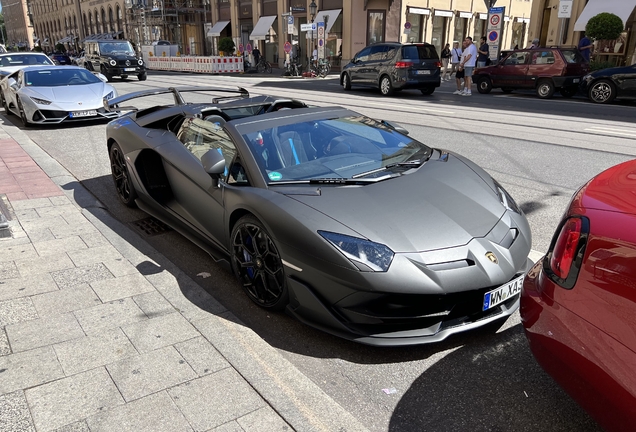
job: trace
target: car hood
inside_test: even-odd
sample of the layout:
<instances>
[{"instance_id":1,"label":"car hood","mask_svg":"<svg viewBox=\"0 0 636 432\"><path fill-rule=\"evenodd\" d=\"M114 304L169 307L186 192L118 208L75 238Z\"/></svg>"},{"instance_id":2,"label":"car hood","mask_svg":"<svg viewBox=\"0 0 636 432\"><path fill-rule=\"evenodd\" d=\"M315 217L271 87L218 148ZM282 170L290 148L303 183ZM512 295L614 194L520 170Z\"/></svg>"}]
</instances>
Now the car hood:
<instances>
[{"instance_id":1,"label":"car hood","mask_svg":"<svg viewBox=\"0 0 636 432\"><path fill-rule=\"evenodd\" d=\"M632 74L636 74L636 65L632 65L630 66L616 67L612 68L602 69L591 73L591 75L595 77L606 76L610 76L618 74L624 74L628 73Z\"/></svg>"},{"instance_id":2,"label":"car hood","mask_svg":"<svg viewBox=\"0 0 636 432\"><path fill-rule=\"evenodd\" d=\"M112 91L104 82L94 83L94 84L70 86L44 87L32 87L28 88L27 95L49 100L56 104L71 103L81 103L86 106L92 106L96 104L102 106L102 99L105 93Z\"/></svg>"},{"instance_id":3,"label":"car hood","mask_svg":"<svg viewBox=\"0 0 636 432\"><path fill-rule=\"evenodd\" d=\"M108 54L107 57L117 60L130 60L131 62L135 62L138 60L136 56L132 55L120 54Z\"/></svg>"},{"instance_id":4,"label":"car hood","mask_svg":"<svg viewBox=\"0 0 636 432\"><path fill-rule=\"evenodd\" d=\"M448 160L430 160L414 172L394 178L363 186L331 186L323 187L319 196L289 196L331 217L369 240L387 245L395 252L421 252L464 245L473 238L486 236L502 216L505 210L498 197L486 181L457 156L449 155Z\"/></svg>"}]
</instances>

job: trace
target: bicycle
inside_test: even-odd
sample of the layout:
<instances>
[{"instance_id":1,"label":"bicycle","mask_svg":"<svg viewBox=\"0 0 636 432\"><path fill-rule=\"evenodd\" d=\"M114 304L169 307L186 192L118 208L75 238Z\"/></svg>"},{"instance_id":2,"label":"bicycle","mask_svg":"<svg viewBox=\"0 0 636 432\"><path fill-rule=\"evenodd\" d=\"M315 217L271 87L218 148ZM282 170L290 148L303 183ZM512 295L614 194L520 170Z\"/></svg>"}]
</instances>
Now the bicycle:
<instances>
[{"instance_id":1,"label":"bicycle","mask_svg":"<svg viewBox=\"0 0 636 432\"><path fill-rule=\"evenodd\" d=\"M298 64L296 60L293 61L289 62L288 62L286 66L286 72L291 76L301 76L302 74L302 66Z\"/></svg>"},{"instance_id":2,"label":"bicycle","mask_svg":"<svg viewBox=\"0 0 636 432\"><path fill-rule=\"evenodd\" d=\"M325 78L329 73L331 69L331 65L328 59L319 59L318 64L317 71L317 75L321 77L321 78Z\"/></svg>"},{"instance_id":3,"label":"bicycle","mask_svg":"<svg viewBox=\"0 0 636 432\"><path fill-rule=\"evenodd\" d=\"M257 65L256 66L258 72L261 73L265 72L271 74L272 72L272 68L270 63L263 57L261 57Z\"/></svg>"}]
</instances>

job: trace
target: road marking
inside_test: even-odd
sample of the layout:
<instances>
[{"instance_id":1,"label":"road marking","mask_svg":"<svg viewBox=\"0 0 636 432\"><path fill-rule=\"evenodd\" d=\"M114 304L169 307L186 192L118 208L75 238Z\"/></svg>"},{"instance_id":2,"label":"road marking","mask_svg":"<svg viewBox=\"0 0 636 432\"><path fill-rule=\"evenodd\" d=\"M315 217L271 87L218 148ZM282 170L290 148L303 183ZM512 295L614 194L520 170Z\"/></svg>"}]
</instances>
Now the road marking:
<instances>
[{"instance_id":1,"label":"road marking","mask_svg":"<svg viewBox=\"0 0 636 432\"><path fill-rule=\"evenodd\" d=\"M408 104L401 105L397 105L382 103L377 103L369 101L363 102L367 105L372 105L381 106L385 108L390 108L403 109L406 107L417 111L421 111L437 113L448 114L456 114L452 111L441 110L436 108L435 109L431 109L416 107L412 105Z\"/></svg>"},{"instance_id":2,"label":"road marking","mask_svg":"<svg viewBox=\"0 0 636 432\"><path fill-rule=\"evenodd\" d=\"M623 136L636 137L636 130L622 129L603 127L593 127L591 128L587 128L583 130L587 131L606 134L611 134Z\"/></svg>"}]
</instances>

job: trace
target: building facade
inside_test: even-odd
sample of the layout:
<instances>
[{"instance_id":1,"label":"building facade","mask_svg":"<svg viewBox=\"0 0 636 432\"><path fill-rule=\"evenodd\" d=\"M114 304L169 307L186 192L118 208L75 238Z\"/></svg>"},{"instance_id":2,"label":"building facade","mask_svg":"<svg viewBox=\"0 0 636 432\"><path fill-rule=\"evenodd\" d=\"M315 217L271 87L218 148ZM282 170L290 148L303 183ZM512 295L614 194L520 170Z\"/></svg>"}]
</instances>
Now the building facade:
<instances>
[{"instance_id":1,"label":"building facade","mask_svg":"<svg viewBox=\"0 0 636 432\"><path fill-rule=\"evenodd\" d=\"M13 48L27 50L33 47L33 29L28 13L27 0L1 0L6 32L6 39L5 43L8 48Z\"/></svg>"},{"instance_id":2,"label":"building facade","mask_svg":"<svg viewBox=\"0 0 636 432\"><path fill-rule=\"evenodd\" d=\"M469 35L477 44L482 36L486 36L487 20L488 11L484 1L478 0L407 0L402 7L401 33L400 40L404 42L418 42L425 41L434 44L438 52L448 43L452 46L454 41L460 42ZM532 0L498 0L493 7L505 7L501 49L510 49L516 46L523 48L527 45L528 37L528 29L532 7Z\"/></svg>"},{"instance_id":3,"label":"building facade","mask_svg":"<svg viewBox=\"0 0 636 432\"><path fill-rule=\"evenodd\" d=\"M238 50L248 51L250 47L257 47L270 62L282 66L286 56L285 46L291 47L292 54L305 62L317 45L317 32L307 31L305 24L324 22L325 26L324 55L336 64L347 61L368 44L381 41L430 42L440 51L444 44L470 36L477 40L485 33L487 8L482 0L28 0L33 17L34 31L41 45L52 47L58 42L66 44L70 48L79 48L86 37L126 38L139 46L164 39L179 46L179 52L184 55L216 55L219 38L232 37ZM527 44L532 2L528 0L499 0L495 4L506 8L502 48L522 47Z\"/></svg>"},{"instance_id":4,"label":"building facade","mask_svg":"<svg viewBox=\"0 0 636 432\"><path fill-rule=\"evenodd\" d=\"M530 38L539 38L541 46L563 45L568 46L577 46L584 34L585 26L590 18L602 12L614 13L620 17L625 25L625 31L617 41L596 41L592 60L605 61L619 65L636 63L636 0L573 0L569 18L558 18L560 0L534 0L529 31Z\"/></svg>"}]
</instances>

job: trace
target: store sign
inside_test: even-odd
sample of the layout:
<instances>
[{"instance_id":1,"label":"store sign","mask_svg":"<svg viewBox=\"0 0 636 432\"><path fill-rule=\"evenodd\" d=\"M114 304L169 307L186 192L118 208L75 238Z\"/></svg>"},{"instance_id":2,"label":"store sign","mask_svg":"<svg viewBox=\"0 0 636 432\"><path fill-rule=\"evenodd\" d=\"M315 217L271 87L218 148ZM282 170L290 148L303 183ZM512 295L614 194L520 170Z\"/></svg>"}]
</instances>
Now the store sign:
<instances>
[{"instance_id":1,"label":"store sign","mask_svg":"<svg viewBox=\"0 0 636 432\"><path fill-rule=\"evenodd\" d=\"M573 0L560 0L558 8L558 18L571 18L573 2Z\"/></svg>"}]
</instances>

